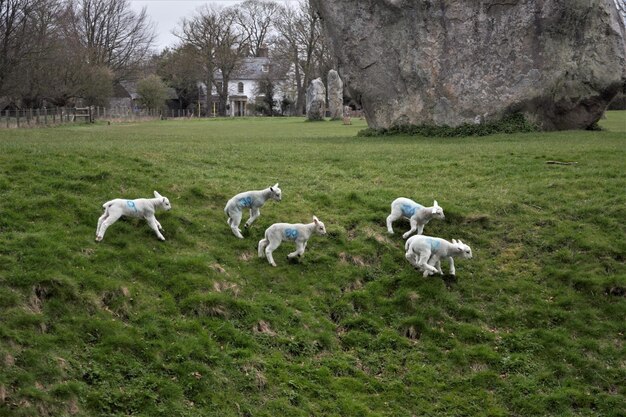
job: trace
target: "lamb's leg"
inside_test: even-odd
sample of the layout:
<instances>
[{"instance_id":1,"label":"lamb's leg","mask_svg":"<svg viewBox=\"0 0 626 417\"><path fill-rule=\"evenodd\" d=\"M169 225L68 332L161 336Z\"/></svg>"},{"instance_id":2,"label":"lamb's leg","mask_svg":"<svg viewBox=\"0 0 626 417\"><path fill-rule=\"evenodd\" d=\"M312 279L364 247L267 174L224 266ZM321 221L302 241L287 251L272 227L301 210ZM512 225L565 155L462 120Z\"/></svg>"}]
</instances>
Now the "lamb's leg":
<instances>
[{"instance_id":1,"label":"lamb's leg","mask_svg":"<svg viewBox=\"0 0 626 417\"><path fill-rule=\"evenodd\" d=\"M264 258L265 256L265 249L267 246L269 242L267 239L263 239L259 241L258 246L258 254L259 258Z\"/></svg>"},{"instance_id":2,"label":"lamb's leg","mask_svg":"<svg viewBox=\"0 0 626 417\"><path fill-rule=\"evenodd\" d=\"M246 228L250 227L255 220L259 217L260 213L260 209L258 208L252 208L250 211L250 217L246 223L245 224L245 228Z\"/></svg>"},{"instance_id":3,"label":"lamb's leg","mask_svg":"<svg viewBox=\"0 0 626 417\"><path fill-rule=\"evenodd\" d=\"M158 228L161 232L164 232L164 228L163 230L162 226L159 221L155 218L156 224Z\"/></svg>"},{"instance_id":4,"label":"lamb's leg","mask_svg":"<svg viewBox=\"0 0 626 417\"><path fill-rule=\"evenodd\" d=\"M406 252L405 257L412 266L417 269L418 267L419 269L418 262L418 258L416 254L410 249Z\"/></svg>"},{"instance_id":5,"label":"lamb's leg","mask_svg":"<svg viewBox=\"0 0 626 417\"><path fill-rule=\"evenodd\" d=\"M417 221L415 218L411 218L410 221L411 229L402 235L403 238L406 239L417 230L418 224L417 226Z\"/></svg>"},{"instance_id":6,"label":"lamb's leg","mask_svg":"<svg viewBox=\"0 0 626 417\"><path fill-rule=\"evenodd\" d=\"M441 259L438 257L434 255L429 259L428 264L436 268L438 273L443 276L443 272L441 268Z\"/></svg>"},{"instance_id":7,"label":"lamb's leg","mask_svg":"<svg viewBox=\"0 0 626 417\"><path fill-rule=\"evenodd\" d=\"M449 257L450 270L450 274L454 276L455 274L455 268L454 261L452 257Z\"/></svg>"},{"instance_id":8,"label":"lamb's leg","mask_svg":"<svg viewBox=\"0 0 626 417\"><path fill-rule=\"evenodd\" d=\"M417 233L418 235L422 235L423 234L424 224L419 224L417 227Z\"/></svg>"},{"instance_id":9,"label":"lamb's leg","mask_svg":"<svg viewBox=\"0 0 626 417\"><path fill-rule=\"evenodd\" d=\"M304 242L300 242L296 241L296 251L293 252L287 255L287 257L291 259L295 257L298 257L302 256L306 246L306 243Z\"/></svg>"},{"instance_id":10,"label":"lamb's leg","mask_svg":"<svg viewBox=\"0 0 626 417\"><path fill-rule=\"evenodd\" d=\"M422 252L420 252L419 257L418 265L424 272L423 276L426 277L431 274L437 272L437 269L432 266L428 262L430 258L431 252L430 250L425 250Z\"/></svg>"},{"instance_id":11,"label":"lamb's leg","mask_svg":"<svg viewBox=\"0 0 626 417\"><path fill-rule=\"evenodd\" d=\"M96 237L100 235L100 232L101 226L103 222L108 217L108 213L105 209L105 211L103 214L98 220L96 233Z\"/></svg>"},{"instance_id":12,"label":"lamb's leg","mask_svg":"<svg viewBox=\"0 0 626 417\"><path fill-rule=\"evenodd\" d=\"M103 240L105 234L107 229L118 220L121 216L121 214L109 214L108 217L103 220L100 226L99 231L96 237L96 241L99 242Z\"/></svg>"},{"instance_id":13,"label":"lamb's leg","mask_svg":"<svg viewBox=\"0 0 626 417\"><path fill-rule=\"evenodd\" d=\"M232 231L235 236L241 239L243 239L243 237L239 228L239 225L241 221L242 215L241 211L237 211L239 212L232 213L231 221L230 222L230 226Z\"/></svg>"},{"instance_id":14,"label":"lamb's leg","mask_svg":"<svg viewBox=\"0 0 626 417\"><path fill-rule=\"evenodd\" d=\"M266 246L265 250L265 254L270 264L275 267L277 265L276 264L273 258L272 253L275 249L279 247L281 242L279 241L272 241L270 240L268 245Z\"/></svg>"},{"instance_id":15,"label":"lamb's leg","mask_svg":"<svg viewBox=\"0 0 626 417\"><path fill-rule=\"evenodd\" d=\"M389 234L393 234L394 232L391 224L402 217L402 212L399 210L392 209L391 214L387 217L386 221L388 232Z\"/></svg>"},{"instance_id":16,"label":"lamb's leg","mask_svg":"<svg viewBox=\"0 0 626 417\"><path fill-rule=\"evenodd\" d=\"M165 239L164 237L159 230L158 223L153 214L152 216L150 216L146 217L146 222L147 220L149 226L153 229L157 236L159 240L164 241Z\"/></svg>"}]
</instances>

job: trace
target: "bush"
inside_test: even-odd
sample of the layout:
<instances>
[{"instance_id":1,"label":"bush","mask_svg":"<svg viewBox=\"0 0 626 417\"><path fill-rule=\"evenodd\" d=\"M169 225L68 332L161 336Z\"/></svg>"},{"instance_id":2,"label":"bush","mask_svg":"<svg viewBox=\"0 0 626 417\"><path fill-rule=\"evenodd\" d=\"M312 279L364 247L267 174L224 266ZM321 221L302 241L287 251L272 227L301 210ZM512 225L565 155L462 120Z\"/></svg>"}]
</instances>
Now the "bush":
<instances>
[{"instance_id":1,"label":"bush","mask_svg":"<svg viewBox=\"0 0 626 417\"><path fill-rule=\"evenodd\" d=\"M366 137L386 136L395 135L402 135L432 137L455 137L478 136L485 136L498 133L508 133L533 132L538 130L537 126L527 121L523 115L519 113L504 116L500 121L487 123L475 124L470 124L466 123L457 127L452 127L445 125L439 126L423 124L421 125L400 125L394 126L388 129L382 128L369 128L359 132L357 136Z\"/></svg>"}]
</instances>

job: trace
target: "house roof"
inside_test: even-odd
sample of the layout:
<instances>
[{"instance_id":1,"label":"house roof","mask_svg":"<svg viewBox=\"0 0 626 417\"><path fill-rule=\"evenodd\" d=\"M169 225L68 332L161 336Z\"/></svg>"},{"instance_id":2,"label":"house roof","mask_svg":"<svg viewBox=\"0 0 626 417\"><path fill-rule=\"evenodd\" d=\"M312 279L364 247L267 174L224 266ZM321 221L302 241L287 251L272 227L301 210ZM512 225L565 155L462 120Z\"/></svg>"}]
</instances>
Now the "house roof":
<instances>
[{"instance_id":1,"label":"house roof","mask_svg":"<svg viewBox=\"0 0 626 417\"><path fill-rule=\"evenodd\" d=\"M133 81L123 80L113 86L113 92L112 96L118 98L122 97L125 98L130 98L134 100L142 97L137 91L137 82ZM166 99L171 100L177 100L178 96L175 89L168 87L166 90Z\"/></svg>"},{"instance_id":2,"label":"house roof","mask_svg":"<svg viewBox=\"0 0 626 417\"><path fill-rule=\"evenodd\" d=\"M269 71L263 71L263 67L266 66L269 70L270 60L268 57L250 57L246 58L243 58L239 67L232 72L230 79L233 80L259 80L269 76ZM216 71L215 78L218 80L222 79L221 71Z\"/></svg>"},{"instance_id":3,"label":"house roof","mask_svg":"<svg viewBox=\"0 0 626 417\"><path fill-rule=\"evenodd\" d=\"M140 96L137 92L137 83L133 81L122 80L115 84L113 90L113 97L117 97L117 98L121 97L134 99L138 99Z\"/></svg>"}]
</instances>

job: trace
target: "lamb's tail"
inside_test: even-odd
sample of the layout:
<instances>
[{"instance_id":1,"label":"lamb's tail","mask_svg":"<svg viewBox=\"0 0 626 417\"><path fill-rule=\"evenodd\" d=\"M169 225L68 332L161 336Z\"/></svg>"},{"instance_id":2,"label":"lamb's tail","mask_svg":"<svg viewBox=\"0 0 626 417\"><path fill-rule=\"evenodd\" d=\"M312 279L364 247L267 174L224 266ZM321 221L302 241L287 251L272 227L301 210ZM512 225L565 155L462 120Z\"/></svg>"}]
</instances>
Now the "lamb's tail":
<instances>
[{"instance_id":1,"label":"lamb's tail","mask_svg":"<svg viewBox=\"0 0 626 417\"><path fill-rule=\"evenodd\" d=\"M269 243L268 239L267 238L263 238L265 239L260 240L258 244L258 254L259 258L264 258L265 256L265 249Z\"/></svg>"},{"instance_id":2,"label":"lamb's tail","mask_svg":"<svg viewBox=\"0 0 626 417\"><path fill-rule=\"evenodd\" d=\"M224 213L229 217L231 217L230 213L231 203L232 198L230 201L229 199L224 208Z\"/></svg>"},{"instance_id":3,"label":"lamb's tail","mask_svg":"<svg viewBox=\"0 0 626 417\"><path fill-rule=\"evenodd\" d=\"M107 202L102 205L103 208L105 213L108 212L109 207L113 204L113 200Z\"/></svg>"}]
</instances>

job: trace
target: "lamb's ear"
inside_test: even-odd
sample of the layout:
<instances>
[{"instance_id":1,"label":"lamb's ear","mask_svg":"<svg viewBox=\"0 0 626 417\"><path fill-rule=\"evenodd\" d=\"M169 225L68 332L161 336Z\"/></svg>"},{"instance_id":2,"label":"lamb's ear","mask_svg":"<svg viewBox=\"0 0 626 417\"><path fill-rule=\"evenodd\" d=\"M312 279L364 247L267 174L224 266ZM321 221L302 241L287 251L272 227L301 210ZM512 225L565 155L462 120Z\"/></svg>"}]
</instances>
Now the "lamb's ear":
<instances>
[{"instance_id":1,"label":"lamb's ear","mask_svg":"<svg viewBox=\"0 0 626 417\"><path fill-rule=\"evenodd\" d=\"M452 243L455 244L457 244L457 240L456 239L452 239Z\"/></svg>"},{"instance_id":2,"label":"lamb's ear","mask_svg":"<svg viewBox=\"0 0 626 417\"><path fill-rule=\"evenodd\" d=\"M273 188L278 188L279 187L279 183L276 183L276 184L271 187Z\"/></svg>"},{"instance_id":3,"label":"lamb's ear","mask_svg":"<svg viewBox=\"0 0 626 417\"><path fill-rule=\"evenodd\" d=\"M315 224L316 222L316 224L319 223L319 219L315 216L313 216L313 220Z\"/></svg>"},{"instance_id":4,"label":"lamb's ear","mask_svg":"<svg viewBox=\"0 0 626 417\"><path fill-rule=\"evenodd\" d=\"M434 207L439 207L438 203L435 199L434 202Z\"/></svg>"},{"instance_id":5,"label":"lamb's ear","mask_svg":"<svg viewBox=\"0 0 626 417\"><path fill-rule=\"evenodd\" d=\"M154 196L157 198L161 198L162 196L156 191L154 191Z\"/></svg>"}]
</instances>

